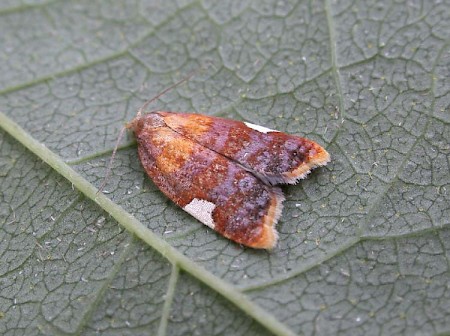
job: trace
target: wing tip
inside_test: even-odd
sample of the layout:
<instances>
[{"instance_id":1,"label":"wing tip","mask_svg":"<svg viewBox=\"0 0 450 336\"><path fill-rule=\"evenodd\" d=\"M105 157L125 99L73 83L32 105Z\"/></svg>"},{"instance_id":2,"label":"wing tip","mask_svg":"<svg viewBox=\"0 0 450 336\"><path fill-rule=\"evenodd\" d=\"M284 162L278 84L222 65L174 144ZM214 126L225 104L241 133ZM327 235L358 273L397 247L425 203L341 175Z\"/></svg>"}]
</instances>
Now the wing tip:
<instances>
[{"instance_id":1,"label":"wing tip","mask_svg":"<svg viewBox=\"0 0 450 336\"><path fill-rule=\"evenodd\" d=\"M318 151L305 162L292 171L283 173L284 183L291 184L297 184L300 180L305 178L314 168L327 165L331 161L331 157L329 153L325 149L320 146L315 149Z\"/></svg>"},{"instance_id":2,"label":"wing tip","mask_svg":"<svg viewBox=\"0 0 450 336\"><path fill-rule=\"evenodd\" d=\"M281 215L283 207L282 203L285 199L281 189L277 188L273 188L274 194L273 202L270 206L267 214L264 219L262 227L262 231L260 235L257 240L249 244L250 247L260 249L272 249L276 246L278 239L278 233L275 227Z\"/></svg>"}]
</instances>

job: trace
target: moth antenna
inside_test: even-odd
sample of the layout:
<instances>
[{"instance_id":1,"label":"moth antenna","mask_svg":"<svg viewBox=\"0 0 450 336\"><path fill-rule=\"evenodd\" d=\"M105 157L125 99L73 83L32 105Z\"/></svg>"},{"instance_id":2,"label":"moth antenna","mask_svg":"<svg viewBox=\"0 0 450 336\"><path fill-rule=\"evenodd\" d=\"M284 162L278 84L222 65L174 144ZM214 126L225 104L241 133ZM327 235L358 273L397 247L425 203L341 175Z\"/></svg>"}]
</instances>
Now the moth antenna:
<instances>
[{"instance_id":1,"label":"moth antenna","mask_svg":"<svg viewBox=\"0 0 450 336\"><path fill-rule=\"evenodd\" d=\"M106 171L106 173L101 186L99 188L97 192L97 194L103 191L103 189L107 183L107 181L111 172L112 168L112 164L114 160L118 147L125 133L126 127L123 127L120 132L116 141L115 148L114 146L113 152L109 161Z\"/></svg>"},{"instance_id":2,"label":"moth antenna","mask_svg":"<svg viewBox=\"0 0 450 336\"><path fill-rule=\"evenodd\" d=\"M154 97L146 101L139 109L136 117L139 118L141 117L143 112L149 104L160 98L163 95L179 85L187 81L191 78L200 70L202 70L202 68L200 68L190 73L184 78L175 83L162 91Z\"/></svg>"}]
</instances>

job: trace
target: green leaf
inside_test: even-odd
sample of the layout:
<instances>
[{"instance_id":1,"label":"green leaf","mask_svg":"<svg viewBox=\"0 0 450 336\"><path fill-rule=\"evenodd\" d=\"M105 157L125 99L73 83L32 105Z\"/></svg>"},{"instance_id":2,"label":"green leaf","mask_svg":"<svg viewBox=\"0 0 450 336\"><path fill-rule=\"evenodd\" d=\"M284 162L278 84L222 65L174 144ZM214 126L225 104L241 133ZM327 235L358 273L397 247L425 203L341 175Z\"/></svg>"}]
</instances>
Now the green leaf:
<instances>
[{"instance_id":1,"label":"green leaf","mask_svg":"<svg viewBox=\"0 0 450 336\"><path fill-rule=\"evenodd\" d=\"M6 335L271 335L381 334L386 335L437 334L450 332L450 144L450 89L448 82L450 70L450 5L441 1L403 2L379 1L234 1L123 1L94 1L43 1L3 2L0 6L0 244L0 333ZM131 119L144 101L201 66L207 69L159 99L150 109L197 112L248 121L317 140L329 150L333 161L295 186L283 187L287 200L278 228L281 240L273 252L246 249L217 235L171 203L142 172L132 135L123 141L115 159L106 195L96 194L120 129Z\"/></svg>"}]
</instances>

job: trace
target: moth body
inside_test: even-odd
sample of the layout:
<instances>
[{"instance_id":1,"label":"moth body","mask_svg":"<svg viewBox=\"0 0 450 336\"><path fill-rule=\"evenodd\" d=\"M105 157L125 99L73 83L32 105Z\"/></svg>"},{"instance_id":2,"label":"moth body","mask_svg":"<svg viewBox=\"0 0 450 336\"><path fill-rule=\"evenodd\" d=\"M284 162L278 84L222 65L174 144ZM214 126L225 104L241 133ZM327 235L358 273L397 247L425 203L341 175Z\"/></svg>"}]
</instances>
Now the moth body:
<instances>
[{"instance_id":1,"label":"moth body","mask_svg":"<svg viewBox=\"0 0 450 336\"><path fill-rule=\"evenodd\" d=\"M312 168L324 165L330 160L329 154L319 145L311 140L287 134L249 123L197 114L158 111L139 116L127 124L127 128L132 129L137 139L139 157L146 172L161 191L179 206L203 223L231 240L250 247L269 249L276 245L278 235L275 226L281 214L284 197L280 188L274 185L282 183L295 183L309 173Z\"/></svg>"}]
</instances>

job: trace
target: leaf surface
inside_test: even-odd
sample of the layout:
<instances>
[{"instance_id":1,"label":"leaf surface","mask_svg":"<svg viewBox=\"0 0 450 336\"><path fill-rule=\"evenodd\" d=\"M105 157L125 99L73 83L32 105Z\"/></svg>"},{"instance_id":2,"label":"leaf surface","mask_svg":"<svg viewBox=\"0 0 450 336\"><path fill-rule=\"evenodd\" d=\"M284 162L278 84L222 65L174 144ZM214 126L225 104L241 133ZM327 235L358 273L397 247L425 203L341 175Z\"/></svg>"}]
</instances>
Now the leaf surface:
<instances>
[{"instance_id":1,"label":"leaf surface","mask_svg":"<svg viewBox=\"0 0 450 336\"><path fill-rule=\"evenodd\" d=\"M5 2L0 5L0 186L0 333L7 335L92 335L100 333L111 335L328 335L332 334L403 335L448 333L450 329L450 190L450 89L447 81L450 73L450 6L444 2L336 1L267 2L253 1L207 2L189 1L80 1L74 2L36 1L23 3ZM134 138L129 134L117 153L105 197L94 193L100 185L118 133L143 102L199 67L209 66L186 84L161 97L152 109L192 112L228 117L311 138L328 148L333 161L295 186L283 187L287 200L278 228L281 237L277 248L271 252L245 249L217 235L171 203L145 176L137 158Z\"/></svg>"}]
</instances>

